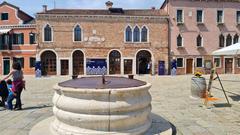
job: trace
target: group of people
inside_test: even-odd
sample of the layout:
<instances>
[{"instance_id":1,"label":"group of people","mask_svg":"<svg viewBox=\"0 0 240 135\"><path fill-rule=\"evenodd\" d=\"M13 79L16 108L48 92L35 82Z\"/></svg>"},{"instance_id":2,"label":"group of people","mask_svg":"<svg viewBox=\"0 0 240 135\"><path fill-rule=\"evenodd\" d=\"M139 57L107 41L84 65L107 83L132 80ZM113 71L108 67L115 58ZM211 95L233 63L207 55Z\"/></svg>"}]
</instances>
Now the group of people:
<instances>
[{"instance_id":1,"label":"group of people","mask_svg":"<svg viewBox=\"0 0 240 135\"><path fill-rule=\"evenodd\" d=\"M21 66L21 64L17 62L14 62L12 66L12 69L10 73L0 81L0 88L1 106L5 107L10 110L22 110L21 95L23 89L25 89L25 83L23 79L23 72ZM16 99L16 103L13 109L13 105L12 102L15 98ZM12 80L8 78L12 76Z\"/></svg>"}]
</instances>

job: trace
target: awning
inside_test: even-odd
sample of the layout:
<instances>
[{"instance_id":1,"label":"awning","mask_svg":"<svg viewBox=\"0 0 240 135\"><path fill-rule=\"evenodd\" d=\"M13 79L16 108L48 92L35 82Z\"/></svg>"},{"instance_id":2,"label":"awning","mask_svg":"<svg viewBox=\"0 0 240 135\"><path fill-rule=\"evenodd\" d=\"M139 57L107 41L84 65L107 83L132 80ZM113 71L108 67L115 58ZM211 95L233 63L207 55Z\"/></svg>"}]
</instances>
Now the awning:
<instances>
[{"instance_id":1,"label":"awning","mask_svg":"<svg viewBox=\"0 0 240 135\"><path fill-rule=\"evenodd\" d=\"M0 29L0 34L4 34L10 31L12 29Z\"/></svg>"},{"instance_id":2,"label":"awning","mask_svg":"<svg viewBox=\"0 0 240 135\"><path fill-rule=\"evenodd\" d=\"M240 53L240 43L236 43L236 44L231 45L227 47L217 50L213 52L212 51L212 55L239 55Z\"/></svg>"}]
</instances>

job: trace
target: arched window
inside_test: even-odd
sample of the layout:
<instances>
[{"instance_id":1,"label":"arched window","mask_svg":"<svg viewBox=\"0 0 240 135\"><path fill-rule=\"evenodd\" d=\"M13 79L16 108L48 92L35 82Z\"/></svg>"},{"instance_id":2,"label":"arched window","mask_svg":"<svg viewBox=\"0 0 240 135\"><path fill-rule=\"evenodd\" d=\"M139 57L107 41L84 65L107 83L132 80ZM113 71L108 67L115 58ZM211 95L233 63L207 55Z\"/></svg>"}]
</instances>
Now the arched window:
<instances>
[{"instance_id":1,"label":"arched window","mask_svg":"<svg viewBox=\"0 0 240 135\"><path fill-rule=\"evenodd\" d=\"M235 34L234 39L233 40L234 44L239 42L239 38L238 34Z\"/></svg>"},{"instance_id":2,"label":"arched window","mask_svg":"<svg viewBox=\"0 0 240 135\"><path fill-rule=\"evenodd\" d=\"M44 41L52 41L52 28L47 24L44 29Z\"/></svg>"},{"instance_id":3,"label":"arched window","mask_svg":"<svg viewBox=\"0 0 240 135\"><path fill-rule=\"evenodd\" d=\"M148 40L148 30L145 26L142 28L141 35L141 42L147 42Z\"/></svg>"},{"instance_id":4,"label":"arched window","mask_svg":"<svg viewBox=\"0 0 240 135\"><path fill-rule=\"evenodd\" d=\"M230 34L228 34L226 40L226 46L228 46L232 45L232 38Z\"/></svg>"},{"instance_id":5,"label":"arched window","mask_svg":"<svg viewBox=\"0 0 240 135\"><path fill-rule=\"evenodd\" d=\"M140 30L138 26L137 25L134 29L133 38L134 42L140 42Z\"/></svg>"},{"instance_id":6,"label":"arched window","mask_svg":"<svg viewBox=\"0 0 240 135\"><path fill-rule=\"evenodd\" d=\"M181 35L179 34L177 38L177 45L178 47L182 47L183 45L183 41L182 43L183 40Z\"/></svg>"},{"instance_id":7,"label":"arched window","mask_svg":"<svg viewBox=\"0 0 240 135\"><path fill-rule=\"evenodd\" d=\"M132 42L132 30L130 26L128 26L125 31L125 38L126 42Z\"/></svg>"},{"instance_id":8,"label":"arched window","mask_svg":"<svg viewBox=\"0 0 240 135\"><path fill-rule=\"evenodd\" d=\"M219 37L219 47L224 47L224 43L225 39L223 35L221 34Z\"/></svg>"},{"instance_id":9,"label":"arched window","mask_svg":"<svg viewBox=\"0 0 240 135\"><path fill-rule=\"evenodd\" d=\"M82 41L82 31L79 25L77 25L74 29L74 41Z\"/></svg>"},{"instance_id":10,"label":"arched window","mask_svg":"<svg viewBox=\"0 0 240 135\"><path fill-rule=\"evenodd\" d=\"M202 36L200 35L198 35L197 38L196 42L197 40L197 47L201 47L202 45Z\"/></svg>"}]
</instances>

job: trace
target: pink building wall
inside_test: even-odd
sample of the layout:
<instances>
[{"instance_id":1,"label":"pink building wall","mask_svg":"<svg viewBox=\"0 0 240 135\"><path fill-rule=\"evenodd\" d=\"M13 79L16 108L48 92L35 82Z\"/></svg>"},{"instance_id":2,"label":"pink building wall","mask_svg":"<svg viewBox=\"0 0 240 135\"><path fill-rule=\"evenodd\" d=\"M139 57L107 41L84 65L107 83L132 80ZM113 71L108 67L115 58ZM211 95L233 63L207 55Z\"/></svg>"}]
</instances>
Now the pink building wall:
<instances>
[{"instance_id":1,"label":"pink building wall","mask_svg":"<svg viewBox=\"0 0 240 135\"><path fill-rule=\"evenodd\" d=\"M170 26L171 34L170 38L171 49L171 53L173 57L180 57L184 58L184 68L178 68L178 74L186 74L186 59L193 59L193 72L197 70L201 70L204 72L206 72L205 68L196 68L195 58L202 57L204 61L207 60L213 60L213 57L211 55L212 52L220 48L219 45L219 35L223 34L225 38L225 45L226 43L226 37L229 33L231 35L233 40L234 35L237 34L240 36L240 28L236 21L236 12L240 10L240 2L218 2L213 0L203 1L205 0L200 1L196 0L197 1L189 0L167 0L162 7L163 9L167 11L170 17ZM224 10L224 25L217 25L217 10ZM177 25L177 10L179 9L183 10L184 17L184 23L181 25ZM199 9L203 10L203 24L198 24L196 20L196 11ZM196 39L199 34L203 37L203 47L197 47L196 43ZM183 38L183 47L177 47L177 35L181 34ZM217 69L221 73L225 73L225 64L224 57L221 57L221 68ZM233 61L233 67L232 73L240 73L236 66L237 60Z\"/></svg>"}]
</instances>

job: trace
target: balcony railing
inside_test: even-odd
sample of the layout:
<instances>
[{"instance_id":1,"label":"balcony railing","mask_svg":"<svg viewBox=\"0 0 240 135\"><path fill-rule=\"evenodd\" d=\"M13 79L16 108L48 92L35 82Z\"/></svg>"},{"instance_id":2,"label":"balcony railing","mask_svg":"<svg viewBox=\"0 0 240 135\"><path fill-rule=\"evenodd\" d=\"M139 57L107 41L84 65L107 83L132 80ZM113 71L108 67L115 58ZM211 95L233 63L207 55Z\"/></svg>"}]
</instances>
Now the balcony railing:
<instances>
[{"instance_id":1,"label":"balcony railing","mask_svg":"<svg viewBox=\"0 0 240 135\"><path fill-rule=\"evenodd\" d=\"M12 50L12 44L1 44L0 42L0 51L5 50Z\"/></svg>"}]
</instances>

